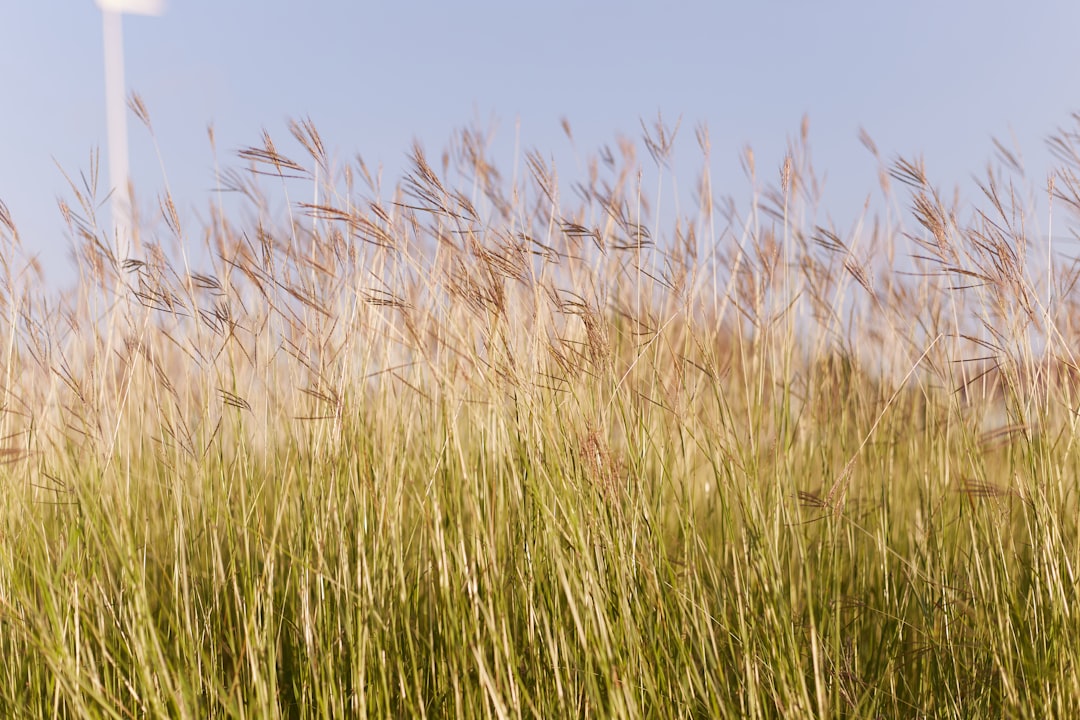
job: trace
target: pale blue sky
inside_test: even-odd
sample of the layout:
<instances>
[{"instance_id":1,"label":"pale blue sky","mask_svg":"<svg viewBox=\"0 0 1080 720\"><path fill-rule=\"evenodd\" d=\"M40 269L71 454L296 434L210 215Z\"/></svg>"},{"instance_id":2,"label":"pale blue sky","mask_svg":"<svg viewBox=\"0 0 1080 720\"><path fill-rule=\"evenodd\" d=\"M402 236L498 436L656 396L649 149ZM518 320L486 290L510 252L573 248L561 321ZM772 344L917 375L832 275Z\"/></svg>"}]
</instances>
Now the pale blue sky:
<instances>
[{"instance_id":1,"label":"pale blue sky","mask_svg":"<svg viewBox=\"0 0 1080 720\"><path fill-rule=\"evenodd\" d=\"M696 2L585 1L346 2L342 0L171 0L162 18L126 17L124 23L128 91L139 91L150 111L172 189L191 223L210 200L214 167L205 127L213 122L224 161L235 164L233 151L258 142L263 127L285 143L287 118L312 117L333 153L398 168L415 137L437 156L454 130L475 120L498 119L500 152L510 154L518 121L522 146L561 156L568 151L558 120L570 119L580 152L591 151L621 133L638 137L641 119L682 117L681 153L690 171L679 183L688 189L695 181L693 126L706 121L712 130L714 183L718 192L743 192L739 150L751 143L766 169L775 167L804 113L810 114L815 165L828 174L824 203L840 227L846 227L863 196L875 191L876 167L856 137L864 126L887 157L925 155L932 177L946 187L966 182L992 158L991 137L1016 138L1034 178L1043 183L1049 158L1043 140L1080 108L1080 2L1023 3L992 0L876 2L868 0ZM57 164L73 174L88 168L90 152L98 146L106 159L101 21L93 0L7 0L0 5L0 195L9 207L28 247L39 250L50 274L63 275L70 261L55 198L67 191ZM161 171L145 132L130 119L132 175L144 209L161 186Z\"/></svg>"}]
</instances>

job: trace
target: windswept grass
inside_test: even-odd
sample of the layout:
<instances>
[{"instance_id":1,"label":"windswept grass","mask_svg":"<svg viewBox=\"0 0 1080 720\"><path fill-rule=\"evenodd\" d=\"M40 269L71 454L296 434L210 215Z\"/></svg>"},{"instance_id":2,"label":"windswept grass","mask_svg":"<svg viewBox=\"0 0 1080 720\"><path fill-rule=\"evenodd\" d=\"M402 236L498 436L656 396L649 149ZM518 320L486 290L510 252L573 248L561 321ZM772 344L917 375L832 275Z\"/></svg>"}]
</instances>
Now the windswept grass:
<instances>
[{"instance_id":1,"label":"windswept grass","mask_svg":"<svg viewBox=\"0 0 1080 720\"><path fill-rule=\"evenodd\" d=\"M49 296L2 205L0 500L0 710L3 717L966 717L1069 717L1080 713L1077 470L1077 265L1058 246L1048 258L1016 181L1022 170L1005 148L970 207L948 202L919 160L880 161L884 204L906 208L902 219L861 219L845 231L821 222L805 124L775 179L760 174L751 151L742 160L757 193L745 209L713 196L707 130L693 132L704 161L695 211L662 227L654 181L666 182L676 132L660 124L596 156L584 182L565 189L544 153L525 153L521 176L503 177L486 154L483 134L464 130L435 169L419 147L402 182L385 189L360 159L337 172L311 122L295 123L288 152L266 136L219 179L245 206L238 214L214 205L205 227L189 227L166 195L157 231L143 233L136 258L118 260L97 220L96 167L74 183L64 206L82 278L70 296ZM1053 230L1066 235L1080 207L1080 135L1068 129L1054 138Z\"/></svg>"}]
</instances>

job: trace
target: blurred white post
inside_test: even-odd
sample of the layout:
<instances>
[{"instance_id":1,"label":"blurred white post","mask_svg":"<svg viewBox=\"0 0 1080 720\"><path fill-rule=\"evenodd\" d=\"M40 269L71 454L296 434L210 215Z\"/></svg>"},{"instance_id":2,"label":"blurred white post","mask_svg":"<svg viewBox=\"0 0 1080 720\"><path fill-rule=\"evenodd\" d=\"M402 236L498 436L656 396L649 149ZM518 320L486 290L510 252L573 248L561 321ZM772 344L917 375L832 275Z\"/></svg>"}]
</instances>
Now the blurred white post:
<instances>
[{"instance_id":1,"label":"blurred white post","mask_svg":"<svg viewBox=\"0 0 1080 720\"><path fill-rule=\"evenodd\" d=\"M133 239L132 222L133 213L130 190L127 133L122 28L122 13L133 13L159 16L164 9L164 0L95 0L102 12L104 49L107 134L111 195L111 207L117 260L122 263L129 258Z\"/></svg>"}]
</instances>

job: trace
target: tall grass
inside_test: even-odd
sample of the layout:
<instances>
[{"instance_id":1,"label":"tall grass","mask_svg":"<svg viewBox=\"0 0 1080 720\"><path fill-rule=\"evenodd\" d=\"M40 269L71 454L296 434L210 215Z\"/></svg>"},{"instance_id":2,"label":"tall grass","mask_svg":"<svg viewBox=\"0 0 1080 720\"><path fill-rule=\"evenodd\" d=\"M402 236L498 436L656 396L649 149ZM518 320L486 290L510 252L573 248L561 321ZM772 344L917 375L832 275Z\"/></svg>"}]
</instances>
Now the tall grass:
<instances>
[{"instance_id":1,"label":"tall grass","mask_svg":"<svg viewBox=\"0 0 1080 720\"><path fill-rule=\"evenodd\" d=\"M904 214L860 219L849 232L822 225L805 124L775 177L742 158L755 192L748 208L713 196L707 130L694 131L703 166L694 212L674 218L651 180L667 181L675 131L660 124L594 158L584 181L566 189L542 152L525 153L520 176L503 177L487 156L482 132L462 131L435 170L418 146L403 180L388 189L359 159L336 172L314 125L295 122L288 154L266 136L219 179L243 210L213 206L204 227L189 227L165 194L156 231L143 231L136 258L118 259L97 220L96 166L74 183L63 209L78 258L79 286L61 298L46 292L6 210L0 303L3 467L0 527L0 713L6 717L1068 717L1080 712L1080 630L1077 615L1077 264L1043 252L1018 183L1022 169L1005 149L970 206L947 202L919 160L880 161L884 201ZM1080 205L1080 136L1068 129L1054 138L1053 227L1068 227Z\"/></svg>"}]
</instances>

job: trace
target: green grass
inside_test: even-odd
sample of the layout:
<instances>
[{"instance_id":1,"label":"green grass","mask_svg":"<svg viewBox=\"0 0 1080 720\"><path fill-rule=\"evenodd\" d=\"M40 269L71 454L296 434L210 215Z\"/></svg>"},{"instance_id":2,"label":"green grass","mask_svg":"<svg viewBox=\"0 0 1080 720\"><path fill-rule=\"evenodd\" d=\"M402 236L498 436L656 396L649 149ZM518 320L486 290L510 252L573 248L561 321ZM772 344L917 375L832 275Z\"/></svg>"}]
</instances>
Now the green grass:
<instances>
[{"instance_id":1,"label":"green grass","mask_svg":"<svg viewBox=\"0 0 1080 720\"><path fill-rule=\"evenodd\" d=\"M638 163L632 142L594 161L588 183L567 192L539 152L525 156L522 175L504 179L485 159L482 134L462 132L437 173L419 152L402 184L386 190L359 161L334 174L314 127L292 127L306 160L289 159L267 139L220 181L247 203L230 218L216 205L205 228L188 228L164 197L162 220L143 232L137 258L120 263L96 220L95 168L63 207L82 276L76 291L59 299L44 292L6 209L0 215L6 246L0 295L3 467L0 523L0 715L7 717L784 717L1069 717L1080 713L1080 660L1076 321L1075 264L1027 245L1035 230L1009 179L994 170L971 206L947 207L918 162L882 165L884 203L912 211L845 231L822 227L804 128L775 183L756 177L752 206L737 211L711 198L706 132L696 133L706 159L701 207L660 227L673 132L657 126L644 137L655 162ZM1080 208L1070 134L1056 142L1055 212ZM269 196L284 198L287 216L275 217Z\"/></svg>"}]
</instances>

